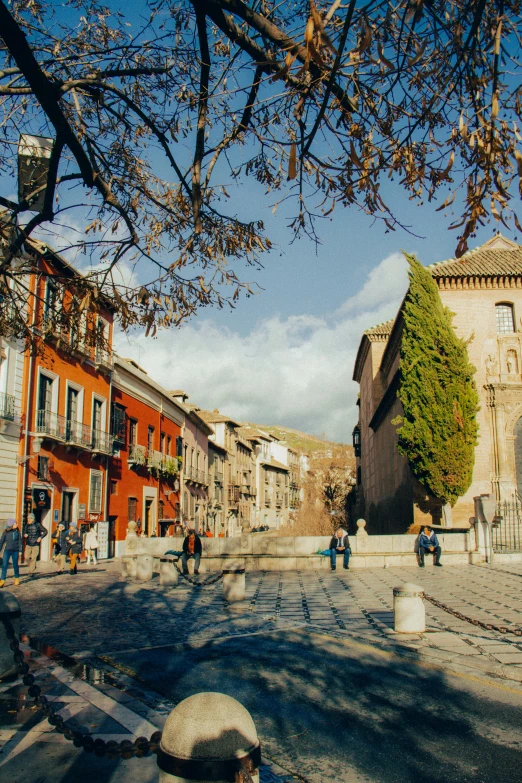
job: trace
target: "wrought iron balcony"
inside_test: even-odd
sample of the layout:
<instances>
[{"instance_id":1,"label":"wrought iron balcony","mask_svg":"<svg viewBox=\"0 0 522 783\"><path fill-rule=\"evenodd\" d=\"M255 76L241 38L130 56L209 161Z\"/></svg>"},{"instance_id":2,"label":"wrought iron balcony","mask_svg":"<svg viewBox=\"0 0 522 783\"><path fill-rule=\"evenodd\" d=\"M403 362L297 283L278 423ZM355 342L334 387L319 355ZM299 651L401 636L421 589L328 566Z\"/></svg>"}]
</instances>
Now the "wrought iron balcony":
<instances>
[{"instance_id":1,"label":"wrought iron balcony","mask_svg":"<svg viewBox=\"0 0 522 783\"><path fill-rule=\"evenodd\" d=\"M4 419L10 421L14 421L15 411L15 399L13 395L6 394L4 393L0 393L0 419Z\"/></svg>"},{"instance_id":2,"label":"wrought iron balcony","mask_svg":"<svg viewBox=\"0 0 522 783\"><path fill-rule=\"evenodd\" d=\"M114 437L105 431L99 430L92 430L92 450L95 451L107 454L112 454L113 446Z\"/></svg>"},{"instance_id":3,"label":"wrought iron balcony","mask_svg":"<svg viewBox=\"0 0 522 783\"><path fill-rule=\"evenodd\" d=\"M54 440L65 442L66 440L67 426L67 419L63 416L57 414L47 410L37 410L36 432Z\"/></svg>"},{"instance_id":4,"label":"wrought iron balcony","mask_svg":"<svg viewBox=\"0 0 522 783\"><path fill-rule=\"evenodd\" d=\"M112 453L113 437L104 431L94 430L87 425L46 410L37 410L36 433L68 445L87 450L109 454Z\"/></svg>"}]
</instances>

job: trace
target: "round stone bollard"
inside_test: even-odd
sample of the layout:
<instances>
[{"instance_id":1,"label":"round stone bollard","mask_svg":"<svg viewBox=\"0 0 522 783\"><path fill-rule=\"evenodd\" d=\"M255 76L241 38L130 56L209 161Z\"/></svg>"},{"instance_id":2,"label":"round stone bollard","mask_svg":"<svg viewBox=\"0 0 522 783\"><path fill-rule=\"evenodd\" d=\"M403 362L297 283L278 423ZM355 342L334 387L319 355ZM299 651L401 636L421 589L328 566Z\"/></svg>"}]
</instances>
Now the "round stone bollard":
<instances>
[{"instance_id":1,"label":"round stone bollard","mask_svg":"<svg viewBox=\"0 0 522 783\"><path fill-rule=\"evenodd\" d=\"M401 586L393 588L394 631L398 633L424 633L426 628L425 621L425 607L423 602L424 590L421 586L410 583L407 583Z\"/></svg>"},{"instance_id":2,"label":"round stone bollard","mask_svg":"<svg viewBox=\"0 0 522 783\"><path fill-rule=\"evenodd\" d=\"M159 783L188 783L193 780L202 783L222 783L235 781L237 772L241 770L247 770L254 782L259 783L258 770L261 758L260 745L254 723L248 711L235 699L224 694L213 692L203 692L189 697L176 706L167 719L163 731L157 755L157 762L160 769Z\"/></svg>"},{"instance_id":3,"label":"round stone bollard","mask_svg":"<svg viewBox=\"0 0 522 783\"><path fill-rule=\"evenodd\" d=\"M153 567L154 559L152 555L145 554L141 554L137 556L136 576L137 580L142 581L148 581L152 580L153 576Z\"/></svg>"},{"instance_id":4,"label":"round stone bollard","mask_svg":"<svg viewBox=\"0 0 522 783\"><path fill-rule=\"evenodd\" d=\"M16 636L19 638L20 632L20 623L21 611L19 603L15 596L11 593L3 590L0 594L0 680L11 677L16 676L18 672L17 666L14 660L14 654L10 646L3 620L7 620L11 622Z\"/></svg>"},{"instance_id":5,"label":"round stone bollard","mask_svg":"<svg viewBox=\"0 0 522 783\"><path fill-rule=\"evenodd\" d=\"M159 576L160 585L165 586L177 586L179 579L179 574L173 558L169 557L162 557L160 560L160 578Z\"/></svg>"},{"instance_id":6,"label":"round stone bollard","mask_svg":"<svg viewBox=\"0 0 522 783\"><path fill-rule=\"evenodd\" d=\"M223 577L223 598L229 603L237 603L245 600L246 589L245 570L244 565L232 563L225 565L222 571Z\"/></svg>"}]
</instances>

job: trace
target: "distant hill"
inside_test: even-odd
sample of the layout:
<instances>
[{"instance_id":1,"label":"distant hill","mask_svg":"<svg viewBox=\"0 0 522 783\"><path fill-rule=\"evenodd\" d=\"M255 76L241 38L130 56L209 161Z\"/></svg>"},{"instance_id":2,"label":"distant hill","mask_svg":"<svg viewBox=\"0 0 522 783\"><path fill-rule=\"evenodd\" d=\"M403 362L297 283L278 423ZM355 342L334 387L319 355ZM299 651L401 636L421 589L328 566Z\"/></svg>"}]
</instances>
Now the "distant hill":
<instances>
[{"instance_id":1,"label":"distant hill","mask_svg":"<svg viewBox=\"0 0 522 783\"><path fill-rule=\"evenodd\" d=\"M345 444L341 444L324 439L318 436L308 434L288 427L258 424L251 423L252 426L257 427L273 435L279 439L284 441L292 448L299 452L302 452L310 455L316 452L327 451L334 446L345 445L352 451L352 447Z\"/></svg>"}]
</instances>

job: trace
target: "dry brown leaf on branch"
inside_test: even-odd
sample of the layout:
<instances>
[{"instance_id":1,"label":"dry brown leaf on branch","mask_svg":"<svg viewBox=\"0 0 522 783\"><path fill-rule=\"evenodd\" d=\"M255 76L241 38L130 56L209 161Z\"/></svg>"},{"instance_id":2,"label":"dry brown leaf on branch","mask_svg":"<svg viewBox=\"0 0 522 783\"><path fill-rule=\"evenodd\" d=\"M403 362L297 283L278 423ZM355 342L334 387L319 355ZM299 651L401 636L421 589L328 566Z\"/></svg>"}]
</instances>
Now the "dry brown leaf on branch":
<instances>
[{"instance_id":1,"label":"dry brown leaf on branch","mask_svg":"<svg viewBox=\"0 0 522 783\"><path fill-rule=\"evenodd\" d=\"M296 161L297 157L297 151L295 142L291 144L290 152L288 170L288 180L292 180L296 178L297 174L297 165Z\"/></svg>"}]
</instances>

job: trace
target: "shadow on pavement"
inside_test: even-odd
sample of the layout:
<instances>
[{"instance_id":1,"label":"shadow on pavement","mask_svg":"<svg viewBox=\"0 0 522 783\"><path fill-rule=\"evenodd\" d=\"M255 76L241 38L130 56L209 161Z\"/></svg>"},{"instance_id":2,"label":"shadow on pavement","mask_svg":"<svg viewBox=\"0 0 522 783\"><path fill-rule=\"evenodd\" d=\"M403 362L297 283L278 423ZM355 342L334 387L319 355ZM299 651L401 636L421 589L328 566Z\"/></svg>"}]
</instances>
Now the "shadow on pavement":
<instances>
[{"instance_id":1,"label":"shadow on pavement","mask_svg":"<svg viewBox=\"0 0 522 783\"><path fill-rule=\"evenodd\" d=\"M522 701L510 703L496 691L497 701L448 682L442 671L361 646L317 634L290 631L231 638L182 652L166 648L116 656L118 661L132 668L153 688L176 701L203 690L217 690L237 698L252 714L266 754L306 779L318 781L378 781L384 783L447 783L451 781L480 781L484 783L520 783Z\"/></svg>"}]
</instances>

